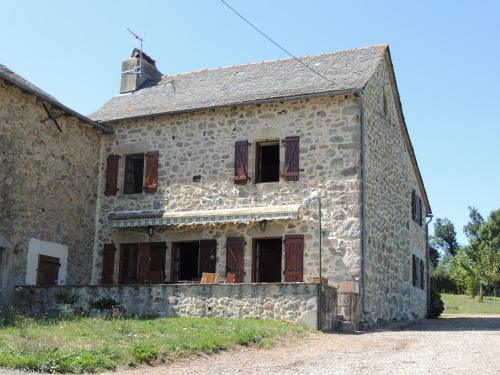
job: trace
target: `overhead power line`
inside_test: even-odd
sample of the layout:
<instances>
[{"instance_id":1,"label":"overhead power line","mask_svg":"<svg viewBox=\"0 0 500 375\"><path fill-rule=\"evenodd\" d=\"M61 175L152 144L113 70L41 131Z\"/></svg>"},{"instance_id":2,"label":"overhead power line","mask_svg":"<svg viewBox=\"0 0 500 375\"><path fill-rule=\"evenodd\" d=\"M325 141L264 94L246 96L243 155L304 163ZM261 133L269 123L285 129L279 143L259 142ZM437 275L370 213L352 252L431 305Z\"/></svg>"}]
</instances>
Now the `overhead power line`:
<instances>
[{"instance_id":1,"label":"overhead power line","mask_svg":"<svg viewBox=\"0 0 500 375\"><path fill-rule=\"evenodd\" d=\"M230 5L224 0L218 0L222 3L245 22L260 34L288 55L302 65L317 75L329 82L329 83L335 83L328 78L311 67L303 61L295 56L290 52L272 39L240 13Z\"/></svg>"}]
</instances>

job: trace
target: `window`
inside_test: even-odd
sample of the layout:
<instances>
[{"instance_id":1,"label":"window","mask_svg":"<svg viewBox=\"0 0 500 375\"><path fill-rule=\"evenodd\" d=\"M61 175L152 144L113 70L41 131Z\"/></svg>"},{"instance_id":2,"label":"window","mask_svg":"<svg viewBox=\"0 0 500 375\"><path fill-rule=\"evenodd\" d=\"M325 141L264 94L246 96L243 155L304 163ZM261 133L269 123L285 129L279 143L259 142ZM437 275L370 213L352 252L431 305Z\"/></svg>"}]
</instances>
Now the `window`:
<instances>
[{"instance_id":1,"label":"window","mask_svg":"<svg viewBox=\"0 0 500 375\"><path fill-rule=\"evenodd\" d=\"M128 194L143 193L144 164L144 154L135 154L126 156L125 162L124 183L124 194Z\"/></svg>"},{"instance_id":2,"label":"window","mask_svg":"<svg viewBox=\"0 0 500 375\"><path fill-rule=\"evenodd\" d=\"M279 156L280 150L279 145L279 141L270 141L266 142L261 142L256 144L256 183L275 182L279 182L279 175L280 161Z\"/></svg>"},{"instance_id":3,"label":"window","mask_svg":"<svg viewBox=\"0 0 500 375\"><path fill-rule=\"evenodd\" d=\"M270 239L260 239L254 240L254 269L253 280L256 282L281 282L282 252L282 238L272 238Z\"/></svg>"},{"instance_id":4,"label":"window","mask_svg":"<svg viewBox=\"0 0 500 375\"><path fill-rule=\"evenodd\" d=\"M172 275L172 281L200 281L203 272L214 273L216 272L216 240L199 240L201 241L178 242L173 244Z\"/></svg>"},{"instance_id":5,"label":"window","mask_svg":"<svg viewBox=\"0 0 500 375\"><path fill-rule=\"evenodd\" d=\"M132 284L137 283L138 265L138 256L139 244L135 243L121 245L120 264L120 283L125 284Z\"/></svg>"},{"instance_id":6,"label":"window","mask_svg":"<svg viewBox=\"0 0 500 375\"><path fill-rule=\"evenodd\" d=\"M420 226L424 225L423 224L423 203L421 199L417 193L415 189L412 192L412 219Z\"/></svg>"},{"instance_id":7,"label":"window","mask_svg":"<svg viewBox=\"0 0 500 375\"><path fill-rule=\"evenodd\" d=\"M386 116L388 111L387 100L386 96L387 95L383 94L383 115Z\"/></svg>"},{"instance_id":8,"label":"window","mask_svg":"<svg viewBox=\"0 0 500 375\"><path fill-rule=\"evenodd\" d=\"M37 285L57 285L58 281L60 264L60 259L56 257L42 255L38 256L37 281Z\"/></svg>"},{"instance_id":9,"label":"window","mask_svg":"<svg viewBox=\"0 0 500 375\"><path fill-rule=\"evenodd\" d=\"M412 283L414 287L417 287L423 290L425 289L425 266L423 260L418 257L414 255L412 255Z\"/></svg>"},{"instance_id":10,"label":"window","mask_svg":"<svg viewBox=\"0 0 500 375\"><path fill-rule=\"evenodd\" d=\"M121 245L120 266L120 283L124 284L143 283L151 283L155 284L165 282L165 266L166 242L152 242L150 243L130 243Z\"/></svg>"}]
</instances>

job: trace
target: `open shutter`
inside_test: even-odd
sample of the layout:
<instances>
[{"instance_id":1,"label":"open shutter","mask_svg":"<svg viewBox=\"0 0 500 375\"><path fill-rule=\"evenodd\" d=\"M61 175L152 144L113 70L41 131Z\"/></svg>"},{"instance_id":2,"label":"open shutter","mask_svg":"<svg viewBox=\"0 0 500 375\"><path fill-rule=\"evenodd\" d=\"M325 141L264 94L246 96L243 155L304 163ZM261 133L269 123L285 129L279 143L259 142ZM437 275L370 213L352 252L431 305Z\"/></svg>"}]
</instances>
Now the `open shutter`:
<instances>
[{"instance_id":1,"label":"open shutter","mask_svg":"<svg viewBox=\"0 0 500 375\"><path fill-rule=\"evenodd\" d=\"M116 248L114 244L110 243L108 244L104 244L103 255L103 269L102 284L113 284L114 268L114 260L115 252Z\"/></svg>"},{"instance_id":2,"label":"open shutter","mask_svg":"<svg viewBox=\"0 0 500 375\"><path fill-rule=\"evenodd\" d=\"M152 193L157 191L158 181L158 167L159 151L146 152L146 174L145 193Z\"/></svg>"},{"instance_id":3,"label":"open shutter","mask_svg":"<svg viewBox=\"0 0 500 375\"><path fill-rule=\"evenodd\" d=\"M417 273L416 256L414 255L412 255L412 282L413 286L417 286Z\"/></svg>"},{"instance_id":4,"label":"open shutter","mask_svg":"<svg viewBox=\"0 0 500 375\"><path fill-rule=\"evenodd\" d=\"M149 277L150 265L150 243L139 243L138 264L138 274L137 279L138 283L150 283Z\"/></svg>"},{"instance_id":5,"label":"open shutter","mask_svg":"<svg viewBox=\"0 0 500 375\"><path fill-rule=\"evenodd\" d=\"M285 180L290 181L299 181L299 137L297 136L285 137L285 171L284 176Z\"/></svg>"},{"instance_id":6,"label":"open shutter","mask_svg":"<svg viewBox=\"0 0 500 375\"><path fill-rule=\"evenodd\" d=\"M412 203L411 201L412 209L412 220L416 221L417 206L416 191L414 190L412 190Z\"/></svg>"},{"instance_id":7,"label":"open shutter","mask_svg":"<svg viewBox=\"0 0 500 375\"><path fill-rule=\"evenodd\" d=\"M425 287L425 268L423 260L420 260L420 287L423 291Z\"/></svg>"},{"instance_id":8,"label":"open shutter","mask_svg":"<svg viewBox=\"0 0 500 375\"><path fill-rule=\"evenodd\" d=\"M226 272L234 273L236 277L235 278L235 283L243 283L244 279L244 248L245 242L243 237L228 237L226 245Z\"/></svg>"},{"instance_id":9,"label":"open shutter","mask_svg":"<svg viewBox=\"0 0 500 375\"><path fill-rule=\"evenodd\" d=\"M200 272L200 276L202 272L212 273L216 273L216 240L200 240L199 250Z\"/></svg>"},{"instance_id":10,"label":"open shutter","mask_svg":"<svg viewBox=\"0 0 500 375\"><path fill-rule=\"evenodd\" d=\"M304 235L286 235L285 238L285 282L303 282L303 266L304 244Z\"/></svg>"},{"instance_id":11,"label":"open shutter","mask_svg":"<svg viewBox=\"0 0 500 375\"><path fill-rule=\"evenodd\" d=\"M234 178L234 184L246 184L249 177L248 174L248 148L249 144L248 141L239 141L235 143L235 155Z\"/></svg>"},{"instance_id":12,"label":"open shutter","mask_svg":"<svg viewBox=\"0 0 500 375\"><path fill-rule=\"evenodd\" d=\"M106 178L106 182L105 195L115 195L118 189L117 185L118 179L118 164L120 156L118 155L108 155L107 160Z\"/></svg>"}]
</instances>

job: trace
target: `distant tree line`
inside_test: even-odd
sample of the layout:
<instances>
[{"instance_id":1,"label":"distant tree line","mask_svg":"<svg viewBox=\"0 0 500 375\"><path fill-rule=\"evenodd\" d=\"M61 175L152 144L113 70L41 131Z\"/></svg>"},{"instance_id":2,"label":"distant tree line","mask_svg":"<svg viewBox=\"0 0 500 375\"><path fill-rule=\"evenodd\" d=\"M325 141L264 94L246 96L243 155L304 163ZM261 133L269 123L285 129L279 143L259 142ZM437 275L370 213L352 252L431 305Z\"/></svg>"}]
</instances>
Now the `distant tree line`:
<instances>
[{"instance_id":1,"label":"distant tree line","mask_svg":"<svg viewBox=\"0 0 500 375\"><path fill-rule=\"evenodd\" d=\"M441 292L466 294L474 297L478 296L480 302L485 294L491 294L498 296L497 291L500 285L500 209L493 211L485 221L477 209L469 206L469 222L463 229L469 241L468 245L463 246L458 244L454 225L448 218L437 218L434 224L434 234L430 239L429 255L433 267L431 279L431 284L434 291Z\"/></svg>"}]
</instances>

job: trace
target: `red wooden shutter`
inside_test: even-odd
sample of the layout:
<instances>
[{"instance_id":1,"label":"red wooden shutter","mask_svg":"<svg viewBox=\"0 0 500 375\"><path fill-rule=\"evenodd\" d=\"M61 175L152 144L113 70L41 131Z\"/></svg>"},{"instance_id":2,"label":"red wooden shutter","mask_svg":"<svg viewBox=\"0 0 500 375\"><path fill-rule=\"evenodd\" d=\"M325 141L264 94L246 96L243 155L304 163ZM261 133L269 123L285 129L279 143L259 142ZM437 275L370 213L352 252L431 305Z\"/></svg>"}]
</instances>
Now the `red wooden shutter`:
<instances>
[{"instance_id":1,"label":"red wooden shutter","mask_svg":"<svg viewBox=\"0 0 500 375\"><path fill-rule=\"evenodd\" d=\"M234 273L236 277L235 278L235 282L239 283L243 283L244 279L244 248L245 242L243 237L228 237L226 245L226 272Z\"/></svg>"},{"instance_id":2,"label":"red wooden shutter","mask_svg":"<svg viewBox=\"0 0 500 375\"><path fill-rule=\"evenodd\" d=\"M150 265L150 243L139 243L138 264L138 274L137 279L138 283L150 283L149 277Z\"/></svg>"},{"instance_id":3,"label":"red wooden shutter","mask_svg":"<svg viewBox=\"0 0 500 375\"><path fill-rule=\"evenodd\" d=\"M159 151L146 152L146 176L145 193L152 193L157 191L158 181L158 167Z\"/></svg>"},{"instance_id":4,"label":"red wooden shutter","mask_svg":"<svg viewBox=\"0 0 500 375\"><path fill-rule=\"evenodd\" d=\"M416 199L416 192L414 189L412 192L412 203L411 201L412 207L412 220L416 221L417 206Z\"/></svg>"},{"instance_id":5,"label":"red wooden shutter","mask_svg":"<svg viewBox=\"0 0 500 375\"><path fill-rule=\"evenodd\" d=\"M239 141L235 143L235 156L234 179L234 184L246 184L249 177L248 174L248 148L249 144L248 141Z\"/></svg>"},{"instance_id":6,"label":"red wooden shutter","mask_svg":"<svg viewBox=\"0 0 500 375\"><path fill-rule=\"evenodd\" d=\"M216 273L216 240L200 240L199 247L199 253L200 253L199 257L200 265L200 276L202 272L212 273Z\"/></svg>"},{"instance_id":7,"label":"red wooden shutter","mask_svg":"<svg viewBox=\"0 0 500 375\"><path fill-rule=\"evenodd\" d=\"M420 282L420 288L423 290L425 287L425 268L423 260L420 260L420 277L421 275Z\"/></svg>"},{"instance_id":8,"label":"red wooden shutter","mask_svg":"<svg viewBox=\"0 0 500 375\"><path fill-rule=\"evenodd\" d=\"M413 286L417 286L417 273L416 256L414 255L412 255L412 282Z\"/></svg>"},{"instance_id":9,"label":"red wooden shutter","mask_svg":"<svg viewBox=\"0 0 500 375\"><path fill-rule=\"evenodd\" d=\"M285 171L284 176L285 180L290 181L299 181L299 137L297 136L285 137Z\"/></svg>"},{"instance_id":10,"label":"red wooden shutter","mask_svg":"<svg viewBox=\"0 0 500 375\"><path fill-rule=\"evenodd\" d=\"M304 235L286 235L285 238L285 282L303 282L303 265L304 243Z\"/></svg>"},{"instance_id":11,"label":"red wooden shutter","mask_svg":"<svg viewBox=\"0 0 500 375\"><path fill-rule=\"evenodd\" d=\"M105 195L115 195L118 189L117 185L118 179L118 164L120 156L118 155L108 155L107 160L106 178L106 182Z\"/></svg>"},{"instance_id":12,"label":"red wooden shutter","mask_svg":"<svg viewBox=\"0 0 500 375\"><path fill-rule=\"evenodd\" d=\"M114 244L110 243L108 244L104 244L103 255L103 267L102 265L103 270L102 283L105 284L113 284L114 268L114 258L116 249Z\"/></svg>"}]
</instances>

